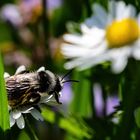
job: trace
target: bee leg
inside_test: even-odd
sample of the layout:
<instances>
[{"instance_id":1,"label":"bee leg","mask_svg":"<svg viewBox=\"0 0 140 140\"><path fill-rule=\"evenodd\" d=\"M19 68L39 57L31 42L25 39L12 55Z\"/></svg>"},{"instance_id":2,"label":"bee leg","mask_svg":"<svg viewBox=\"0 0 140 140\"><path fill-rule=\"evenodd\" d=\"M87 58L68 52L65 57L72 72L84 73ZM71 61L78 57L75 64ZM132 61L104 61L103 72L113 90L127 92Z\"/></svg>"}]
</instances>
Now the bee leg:
<instances>
[{"instance_id":1,"label":"bee leg","mask_svg":"<svg viewBox=\"0 0 140 140\"><path fill-rule=\"evenodd\" d=\"M55 94L55 98L58 104L62 104L59 100L59 96L55 91L54 96Z\"/></svg>"}]
</instances>

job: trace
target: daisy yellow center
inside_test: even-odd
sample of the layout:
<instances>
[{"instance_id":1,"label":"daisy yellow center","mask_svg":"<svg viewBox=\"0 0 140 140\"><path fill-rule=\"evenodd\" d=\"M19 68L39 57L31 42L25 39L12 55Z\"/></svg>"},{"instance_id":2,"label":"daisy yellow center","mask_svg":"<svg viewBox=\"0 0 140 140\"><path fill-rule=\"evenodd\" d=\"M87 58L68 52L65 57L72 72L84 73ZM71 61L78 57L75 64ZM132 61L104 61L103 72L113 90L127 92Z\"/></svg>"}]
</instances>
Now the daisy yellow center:
<instances>
[{"instance_id":1,"label":"daisy yellow center","mask_svg":"<svg viewBox=\"0 0 140 140\"><path fill-rule=\"evenodd\" d=\"M110 48L121 47L124 45L126 45L130 43L133 43L137 38L138 40L139 34L139 27L137 22L136 21L136 20L129 18L125 19L124 19L120 21L113 21L112 24L107 27L106 32L106 38L109 44Z\"/></svg>"}]
</instances>

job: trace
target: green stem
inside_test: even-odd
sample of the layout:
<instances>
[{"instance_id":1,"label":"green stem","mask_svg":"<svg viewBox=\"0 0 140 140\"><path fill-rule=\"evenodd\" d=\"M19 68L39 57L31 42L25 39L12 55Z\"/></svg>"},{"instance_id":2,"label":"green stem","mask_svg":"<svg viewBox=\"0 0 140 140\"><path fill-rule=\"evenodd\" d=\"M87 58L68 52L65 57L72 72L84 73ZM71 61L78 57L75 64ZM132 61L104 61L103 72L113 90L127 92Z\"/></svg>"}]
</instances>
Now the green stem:
<instances>
[{"instance_id":1,"label":"green stem","mask_svg":"<svg viewBox=\"0 0 140 140\"><path fill-rule=\"evenodd\" d=\"M124 86L122 90L122 100L124 113L123 114L122 119L117 129L116 134L113 139L114 140L122 140L126 139L128 140L132 139L130 138L132 130L134 127L134 110L136 106L136 103L139 92L139 89L140 77L139 73L140 69L139 64L138 64L134 61L133 61L129 63L127 71L125 73L124 78L125 76ZM135 76L134 73L134 68L135 70Z\"/></svg>"},{"instance_id":2,"label":"green stem","mask_svg":"<svg viewBox=\"0 0 140 140\"><path fill-rule=\"evenodd\" d=\"M39 140L34 131L32 128L32 127L29 122L27 118L28 117L25 117L26 125L26 131L28 135L29 135L31 140Z\"/></svg>"},{"instance_id":3,"label":"green stem","mask_svg":"<svg viewBox=\"0 0 140 140\"><path fill-rule=\"evenodd\" d=\"M51 51L49 46L50 36L50 25L49 20L47 14L47 0L42 0L42 5L43 9L42 16L42 23L44 34L44 44L46 48L47 52L47 58L46 58L48 61L47 60L48 64L47 62L48 67L50 67L51 68L53 63L51 57Z\"/></svg>"},{"instance_id":4,"label":"green stem","mask_svg":"<svg viewBox=\"0 0 140 140\"><path fill-rule=\"evenodd\" d=\"M47 1L46 0L42 0L42 5L43 9L42 16L43 24L42 22L43 26L44 34L45 46L48 48L49 45L48 45L50 33L49 30L49 20L47 16Z\"/></svg>"},{"instance_id":5,"label":"green stem","mask_svg":"<svg viewBox=\"0 0 140 140\"><path fill-rule=\"evenodd\" d=\"M87 12L87 16L91 16L92 13L91 4L90 0L84 0L84 1L86 8Z\"/></svg>"}]
</instances>

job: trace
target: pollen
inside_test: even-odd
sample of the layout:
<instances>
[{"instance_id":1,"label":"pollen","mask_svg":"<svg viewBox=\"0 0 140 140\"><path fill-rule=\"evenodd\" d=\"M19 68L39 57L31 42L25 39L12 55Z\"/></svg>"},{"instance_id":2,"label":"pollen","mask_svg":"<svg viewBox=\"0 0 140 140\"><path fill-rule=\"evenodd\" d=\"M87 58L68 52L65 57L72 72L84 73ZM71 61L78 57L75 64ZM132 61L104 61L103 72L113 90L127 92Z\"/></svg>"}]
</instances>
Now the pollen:
<instances>
[{"instance_id":1,"label":"pollen","mask_svg":"<svg viewBox=\"0 0 140 140\"><path fill-rule=\"evenodd\" d=\"M125 19L118 21L113 21L112 24L109 25L106 29L106 38L108 42L110 48L121 47L128 44L132 43L139 38L139 30L140 32L139 27L137 21L133 19L129 18L126 19Z\"/></svg>"}]
</instances>

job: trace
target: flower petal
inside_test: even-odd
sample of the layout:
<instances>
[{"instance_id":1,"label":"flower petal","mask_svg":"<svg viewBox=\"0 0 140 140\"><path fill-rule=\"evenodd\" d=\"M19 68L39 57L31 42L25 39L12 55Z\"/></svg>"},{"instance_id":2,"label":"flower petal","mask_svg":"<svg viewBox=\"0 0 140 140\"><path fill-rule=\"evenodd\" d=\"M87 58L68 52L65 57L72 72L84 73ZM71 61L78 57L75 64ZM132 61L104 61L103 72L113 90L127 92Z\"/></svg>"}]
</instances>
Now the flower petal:
<instances>
[{"instance_id":1,"label":"flower petal","mask_svg":"<svg viewBox=\"0 0 140 140\"><path fill-rule=\"evenodd\" d=\"M11 113L11 114L14 119L18 119L21 115L21 112L18 110L13 110Z\"/></svg>"},{"instance_id":2,"label":"flower petal","mask_svg":"<svg viewBox=\"0 0 140 140\"><path fill-rule=\"evenodd\" d=\"M112 70L114 73L118 73L123 71L126 66L128 61L128 57L131 56L131 51L132 51L130 46L125 46L121 48L118 48L110 50L109 54L110 60L112 63L111 68L112 66Z\"/></svg>"},{"instance_id":3,"label":"flower petal","mask_svg":"<svg viewBox=\"0 0 140 140\"><path fill-rule=\"evenodd\" d=\"M35 108L33 107L27 107L29 108L26 107L24 108L23 109L22 107L21 112L25 114L27 113L30 113L31 110Z\"/></svg>"},{"instance_id":4,"label":"flower petal","mask_svg":"<svg viewBox=\"0 0 140 140\"><path fill-rule=\"evenodd\" d=\"M22 65L18 67L15 73L15 74L19 74L25 71L26 69L27 68L23 65Z\"/></svg>"},{"instance_id":5,"label":"flower petal","mask_svg":"<svg viewBox=\"0 0 140 140\"><path fill-rule=\"evenodd\" d=\"M134 45L132 52L132 56L137 60L140 60L140 38Z\"/></svg>"},{"instance_id":6,"label":"flower petal","mask_svg":"<svg viewBox=\"0 0 140 140\"><path fill-rule=\"evenodd\" d=\"M43 121L44 120L39 111L38 110L34 108L34 109L31 110L31 115L37 120Z\"/></svg>"},{"instance_id":7,"label":"flower petal","mask_svg":"<svg viewBox=\"0 0 140 140\"><path fill-rule=\"evenodd\" d=\"M45 71L45 67L44 66L40 67L37 71L37 72L44 71Z\"/></svg>"},{"instance_id":8,"label":"flower petal","mask_svg":"<svg viewBox=\"0 0 140 140\"><path fill-rule=\"evenodd\" d=\"M105 27L105 26L107 22L107 13L103 7L98 4L95 3L93 6L93 10L94 14L100 22L100 24L103 26L101 27ZM97 25L97 27L98 27L98 26Z\"/></svg>"},{"instance_id":9,"label":"flower petal","mask_svg":"<svg viewBox=\"0 0 140 140\"><path fill-rule=\"evenodd\" d=\"M15 120L12 116L11 114L10 117L10 127L11 127L15 124Z\"/></svg>"},{"instance_id":10,"label":"flower petal","mask_svg":"<svg viewBox=\"0 0 140 140\"><path fill-rule=\"evenodd\" d=\"M6 78L10 77L10 74L6 72L4 72L4 78Z\"/></svg>"},{"instance_id":11,"label":"flower petal","mask_svg":"<svg viewBox=\"0 0 140 140\"><path fill-rule=\"evenodd\" d=\"M122 18L134 17L136 13L135 8L131 5L126 6L126 5L123 1L119 1L121 2L116 3L116 8L117 6L116 11L116 19L119 20L124 19Z\"/></svg>"},{"instance_id":12,"label":"flower petal","mask_svg":"<svg viewBox=\"0 0 140 140\"><path fill-rule=\"evenodd\" d=\"M127 64L128 58L124 56L125 57L121 57L117 59L114 59L112 62L112 63L111 67L113 72L115 73L119 73L123 71Z\"/></svg>"},{"instance_id":13,"label":"flower petal","mask_svg":"<svg viewBox=\"0 0 140 140\"><path fill-rule=\"evenodd\" d=\"M62 53L66 58L81 57L82 57L88 54L91 50L81 46L82 47L78 46L74 46L70 44L62 44L61 48L62 47L61 49Z\"/></svg>"},{"instance_id":14,"label":"flower petal","mask_svg":"<svg viewBox=\"0 0 140 140\"><path fill-rule=\"evenodd\" d=\"M139 12L137 20L140 27L140 14Z\"/></svg>"},{"instance_id":15,"label":"flower petal","mask_svg":"<svg viewBox=\"0 0 140 140\"><path fill-rule=\"evenodd\" d=\"M64 40L71 43L72 44L78 46L82 46L86 48L90 48L99 44L101 40L105 37L105 31L101 29L95 27L91 28L88 27L84 24L82 24L81 27L82 32L81 36L79 33L79 35L67 34L63 36Z\"/></svg>"},{"instance_id":16,"label":"flower petal","mask_svg":"<svg viewBox=\"0 0 140 140\"><path fill-rule=\"evenodd\" d=\"M22 114L16 121L17 126L21 129L23 129L25 126L25 122Z\"/></svg>"}]
</instances>

